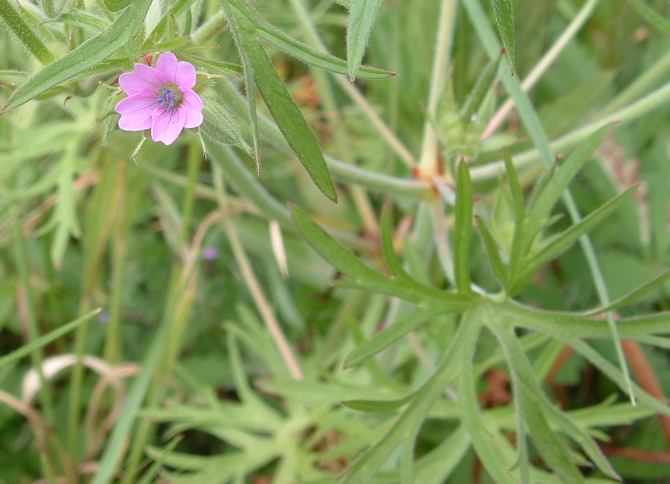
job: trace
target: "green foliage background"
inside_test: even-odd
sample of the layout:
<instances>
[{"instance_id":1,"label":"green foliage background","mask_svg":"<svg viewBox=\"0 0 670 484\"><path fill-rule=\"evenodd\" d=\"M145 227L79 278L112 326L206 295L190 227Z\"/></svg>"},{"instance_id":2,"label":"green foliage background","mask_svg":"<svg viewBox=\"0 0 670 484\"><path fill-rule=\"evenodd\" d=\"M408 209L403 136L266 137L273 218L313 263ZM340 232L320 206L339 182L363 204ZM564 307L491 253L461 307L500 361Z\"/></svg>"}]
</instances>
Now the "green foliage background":
<instances>
[{"instance_id":1,"label":"green foliage background","mask_svg":"<svg viewBox=\"0 0 670 484\"><path fill-rule=\"evenodd\" d=\"M670 6L662 0L278 0L252 2L248 0L0 0L0 451L0 482L185 483L515 483L670 483L670 410L668 281L670 176L667 105L670 100ZM196 66L206 122L168 147L117 128L118 75L167 51ZM511 111L497 118L509 97Z\"/></svg>"}]
</instances>

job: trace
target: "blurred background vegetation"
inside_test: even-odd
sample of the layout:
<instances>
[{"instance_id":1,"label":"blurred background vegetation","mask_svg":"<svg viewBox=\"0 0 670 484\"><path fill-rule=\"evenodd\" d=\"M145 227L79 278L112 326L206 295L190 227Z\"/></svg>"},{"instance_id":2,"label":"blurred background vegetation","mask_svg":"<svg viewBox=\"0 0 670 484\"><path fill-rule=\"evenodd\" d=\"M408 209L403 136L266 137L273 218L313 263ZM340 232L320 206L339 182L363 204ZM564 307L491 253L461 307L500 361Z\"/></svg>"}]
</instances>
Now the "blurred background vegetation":
<instances>
[{"instance_id":1,"label":"blurred background vegetation","mask_svg":"<svg viewBox=\"0 0 670 484\"><path fill-rule=\"evenodd\" d=\"M103 456L111 448L119 450L117 461L104 461L120 482L278 483L319 482L340 473L393 422L386 412L361 413L341 406L341 400L374 399L406 393L426 378L454 321L428 326L356 371L343 371L340 363L363 339L393 320L412 316L412 308L387 297L332 286L339 274L307 245L291 225L285 206L303 206L341 241L371 263L383 268L379 219L384 207L395 206L396 244L415 277L440 287L447 281L431 238L440 227L421 227L417 201L433 196L418 185L417 173L374 127L367 110L373 109L416 160L420 155L427 121L438 131L447 185L453 185L449 169L454 153L477 153L472 163L486 167L507 144L516 156L531 146L516 114L483 145L478 138L495 108L507 99L501 86L494 85L473 125L458 126L453 114L467 99L489 60L465 11L458 11L447 85L435 119L428 119L427 110L440 6L439 0L387 0L382 5L364 63L396 72L392 79L355 82L367 102L361 105L335 78L267 46L269 54L327 155L366 170L408 181L407 193L357 183L356 176L335 174L340 201L336 206L320 194L292 155L262 136L260 178L252 158L243 148L218 145L205 156L197 131L183 134L178 144L166 147L116 129L117 76L145 55L170 50L197 66L200 92L211 105L231 106L234 95L225 86L241 85L240 60L225 22L218 22L221 1L196 0L166 22L164 31L116 57L121 60L51 89L35 100L0 116L0 354L8 353L97 308L102 308L75 331L0 369L0 482L17 483L62 478L66 482L87 482L98 474ZM638 185L636 194L591 234L612 299L654 278L669 263L670 127L667 104L658 102L613 130L570 187L582 213L588 213L628 186ZM628 106L670 81L670 39L626 0L603 0L530 94L551 140ZM647 410L628 407L619 420L612 409L602 448L626 483L670 483L670 425ZM111 23L110 1L9 1L58 58ZM274 0L256 3L263 18L292 37L314 46L314 28L330 53L346 59L347 2L331 0ZM577 0L517 1L515 70L521 80L528 74L586 4ZM599 304L592 277L578 246L541 270L517 299L546 309L583 310ZM547 391L564 410L594 411L613 395L626 402L618 387L582 358L563 350L545 380ZM41 64L0 21L0 105ZM414 482L491 483L468 444L454 440L433 471ZM661 394L670 394L670 361L666 349L625 347L635 377L652 376ZM511 224L497 177L475 177L476 206L490 215L498 238L504 240ZM479 385L482 406L510 414L513 406L509 377L503 364L488 370ZM459 436L446 406L425 421L416 443L417 459ZM306 381L294 382L265 324L279 323L298 358ZM234 113L210 114L211 131L237 145L248 133ZM490 291L498 288L479 239L472 243L473 280ZM622 316L670 309L667 285L650 294ZM124 420L124 399L131 399L148 366L147 394L136 421ZM146 32L177 2L159 1L151 9ZM530 190L543 169L538 162L522 170L522 184ZM604 358L617 362L613 344L593 343ZM644 2L663 16L670 15L668 1ZM399 482L398 476L380 474L375 482ZM45 359L43 381L34 372ZM566 215L557 221L558 228L570 226ZM75 354L87 356L78 366Z\"/></svg>"}]
</instances>

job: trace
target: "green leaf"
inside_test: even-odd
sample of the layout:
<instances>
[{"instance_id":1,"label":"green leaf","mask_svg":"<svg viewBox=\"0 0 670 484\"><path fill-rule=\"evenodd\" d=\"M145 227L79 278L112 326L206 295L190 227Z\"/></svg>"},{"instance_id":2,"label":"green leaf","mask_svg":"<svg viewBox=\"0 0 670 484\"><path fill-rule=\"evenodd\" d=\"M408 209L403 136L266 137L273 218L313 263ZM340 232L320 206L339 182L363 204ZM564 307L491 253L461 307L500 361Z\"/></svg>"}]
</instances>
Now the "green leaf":
<instances>
[{"instance_id":1,"label":"green leaf","mask_svg":"<svg viewBox=\"0 0 670 484\"><path fill-rule=\"evenodd\" d=\"M127 43L130 38L143 26L144 19L152 0L138 0L117 18L113 24L104 32L86 41L65 56L45 67L19 87L12 95L3 110L13 109L33 99L48 90L98 65Z\"/></svg>"},{"instance_id":2,"label":"green leaf","mask_svg":"<svg viewBox=\"0 0 670 484\"><path fill-rule=\"evenodd\" d=\"M565 342L571 346L574 350L588 360L618 386L622 391L627 391L628 387L623 373L587 343L583 341L570 338L566 338ZM637 385L633 383L633 389L640 402L660 414L670 416L670 406L649 394Z\"/></svg>"},{"instance_id":3,"label":"green leaf","mask_svg":"<svg viewBox=\"0 0 670 484\"><path fill-rule=\"evenodd\" d=\"M454 230L455 246L455 273L456 285L459 292L466 294L470 293L470 249L472 232L473 214L473 191L468 166L464 161L460 161L458 166L455 214L455 226Z\"/></svg>"},{"instance_id":4,"label":"green leaf","mask_svg":"<svg viewBox=\"0 0 670 484\"><path fill-rule=\"evenodd\" d=\"M594 309L585 313L585 316L592 316L606 312L615 310L625 306L630 305L644 298L651 293L662 288L667 281L670 280L670 270L666 270L666 271L647 283L635 289L611 302L608 306Z\"/></svg>"},{"instance_id":5,"label":"green leaf","mask_svg":"<svg viewBox=\"0 0 670 484\"><path fill-rule=\"evenodd\" d=\"M116 12L125 8L131 3L131 0L104 0L104 3L107 8L108 9L113 12Z\"/></svg>"},{"instance_id":6,"label":"green leaf","mask_svg":"<svg viewBox=\"0 0 670 484\"><path fill-rule=\"evenodd\" d=\"M295 207L293 211L293 218L297 227L309 244L325 259L340 271L351 276L350 282L352 286L375 291L401 298L416 304L424 303L431 309L441 309L444 313L451 312L460 312L472 305L475 297L446 292L411 281L387 278L364 263L349 250L343 247L311 220L302 209Z\"/></svg>"},{"instance_id":7,"label":"green leaf","mask_svg":"<svg viewBox=\"0 0 670 484\"><path fill-rule=\"evenodd\" d=\"M540 266L558 257L566 251L582 236L587 233L609 216L621 205L625 198L634 188L634 187L623 192L591 213L580 222L561 233L551 238L535 253L528 257L524 263L524 270L518 280L523 280L534 272Z\"/></svg>"},{"instance_id":8,"label":"green leaf","mask_svg":"<svg viewBox=\"0 0 670 484\"><path fill-rule=\"evenodd\" d=\"M245 9L241 12L255 25L260 37L273 44L276 48L310 66L338 74L348 74L348 66L346 61L330 54L318 51L291 37L261 18L259 13L243 2L237 1L236 6ZM356 76L362 79L375 80L386 79L395 75L393 72L369 66L360 66Z\"/></svg>"},{"instance_id":9,"label":"green leaf","mask_svg":"<svg viewBox=\"0 0 670 484\"><path fill-rule=\"evenodd\" d=\"M342 401L342 405L357 411L373 413L381 413L394 412L404 406L414 398L416 394L411 394L402 398L391 400L348 400Z\"/></svg>"},{"instance_id":10,"label":"green leaf","mask_svg":"<svg viewBox=\"0 0 670 484\"><path fill-rule=\"evenodd\" d=\"M627 0L641 17L660 32L668 34L670 33L670 21L656 11L645 2L645 0Z\"/></svg>"},{"instance_id":11,"label":"green leaf","mask_svg":"<svg viewBox=\"0 0 670 484\"><path fill-rule=\"evenodd\" d=\"M101 309L97 309L71 322L67 323L55 330L34 340L18 349L10 353L0 357L0 369L15 362L20 359L31 354L35 349L40 348L46 345L79 327L83 323L100 313Z\"/></svg>"},{"instance_id":12,"label":"green leaf","mask_svg":"<svg viewBox=\"0 0 670 484\"><path fill-rule=\"evenodd\" d=\"M508 283L508 277L507 270L501 258L498 246L485 221L478 217L476 217L477 223L489 261L496 277L503 288L507 289Z\"/></svg>"},{"instance_id":13,"label":"green leaf","mask_svg":"<svg viewBox=\"0 0 670 484\"><path fill-rule=\"evenodd\" d=\"M347 31L347 53L348 73L351 80L354 80L358 74L359 68L362 62L377 14L382 4L382 0L352 0L350 9L349 20Z\"/></svg>"},{"instance_id":14,"label":"green leaf","mask_svg":"<svg viewBox=\"0 0 670 484\"><path fill-rule=\"evenodd\" d=\"M461 111L461 118L465 123L470 123L473 117L479 110L487 95L492 87L498 72L502 55L498 59L489 61L487 66L480 75L474 87L468 96L464 105Z\"/></svg>"},{"instance_id":15,"label":"green leaf","mask_svg":"<svg viewBox=\"0 0 670 484\"><path fill-rule=\"evenodd\" d=\"M251 124L252 146L258 175L260 174L259 127L256 105L257 89L256 78L253 66L247 54L246 45L248 42L252 44L256 43L255 34L255 29L248 20L240 15L237 10L223 2L223 8L228 20L234 40L242 62L245 85L247 105L247 111Z\"/></svg>"},{"instance_id":16,"label":"green leaf","mask_svg":"<svg viewBox=\"0 0 670 484\"><path fill-rule=\"evenodd\" d=\"M424 325L430 322L443 313L441 309L440 311L429 311L416 314L411 318L395 322L387 328L382 331L375 334L370 340L366 341L356 348L345 360L345 366L349 367L361 364L371 357L387 348L411 332L420 328Z\"/></svg>"},{"instance_id":17,"label":"green leaf","mask_svg":"<svg viewBox=\"0 0 670 484\"><path fill-rule=\"evenodd\" d=\"M47 64L53 61L54 57L48 48L39 37L23 19L20 15L9 2L9 0L0 0L0 17L23 44L42 64Z\"/></svg>"},{"instance_id":18,"label":"green leaf","mask_svg":"<svg viewBox=\"0 0 670 484\"><path fill-rule=\"evenodd\" d=\"M587 161L591 160L594 152L600 145L607 132L607 127L598 131L571 153L567 160L557 168L542 190L537 196L536 200L530 208L528 216L528 237L532 239L541 229L549 217L553 208L574 178L582 168ZM532 240L526 240L527 244L532 244ZM528 245L523 248L528 249Z\"/></svg>"},{"instance_id":19,"label":"green leaf","mask_svg":"<svg viewBox=\"0 0 670 484\"><path fill-rule=\"evenodd\" d=\"M255 82L280 130L316 185L322 192L326 196L333 201L337 202L337 194L317 139L307 124L300 110L291 97L286 87L277 74L268 56L259 43L255 29L233 5L228 9L238 25L237 33L243 55L247 58L252 69Z\"/></svg>"},{"instance_id":20,"label":"green leaf","mask_svg":"<svg viewBox=\"0 0 670 484\"><path fill-rule=\"evenodd\" d=\"M525 215L525 204L523 190L519 181L518 173L511 157L508 154L504 159L508 183L512 197L512 202L515 219L516 224L522 223Z\"/></svg>"},{"instance_id":21,"label":"green leaf","mask_svg":"<svg viewBox=\"0 0 670 484\"><path fill-rule=\"evenodd\" d=\"M543 391L535 375L533 368L512 329L501 329L492 317L490 328L503 346L510 368L514 371L527 395L535 404L538 411L542 412L554 425L579 444L603 473L617 480L618 476L592 437L584 430L575 424L570 417L553 405ZM583 482L583 478L577 469L571 462L571 458L566 458L566 453L558 449L564 445L555 441L551 443L552 435L544 435L545 429L544 424L539 421L540 416L535 416L534 424L540 425L534 429L538 432L533 437L537 446L545 446L541 452L545 458L557 467L553 468L562 475L565 483ZM576 482L577 476L581 476Z\"/></svg>"},{"instance_id":22,"label":"green leaf","mask_svg":"<svg viewBox=\"0 0 670 484\"><path fill-rule=\"evenodd\" d=\"M365 264L349 250L342 246L310 219L309 215L302 209L298 207L294 207L293 212L293 219L299 230L303 235L309 244L325 259L341 272L351 275L358 279L370 281L377 281L384 278L383 276Z\"/></svg>"},{"instance_id":23,"label":"green leaf","mask_svg":"<svg viewBox=\"0 0 670 484\"><path fill-rule=\"evenodd\" d=\"M518 484L518 478L511 470L511 463L506 461L498 450L491 432L487 426L480 407L477 386L478 377L475 368L474 362L476 354L477 344L482 328L482 323L479 318L481 312L472 312L465 315L461 324L465 329L465 336L462 343L461 364L459 383L459 392L463 422L478 456L489 475L494 476L499 484Z\"/></svg>"},{"instance_id":24,"label":"green leaf","mask_svg":"<svg viewBox=\"0 0 670 484\"><path fill-rule=\"evenodd\" d=\"M495 21L502 43L508 54L512 64L514 64L516 56L516 40L515 17L515 0L492 0Z\"/></svg>"},{"instance_id":25,"label":"green leaf","mask_svg":"<svg viewBox=\"0 0 670 484\"><path fill-rule=\"evenodd\" d=\"M426 383L421 387L397 421L385 435L381 437L377 443L359 457L352 465L342 479L342 484L355 484L372 482L372 478L376 472L396 449L403 445L413 444L417 433L426 416L445 388L458 374L459 368L458 359L462 345L465 328L473 325L462 324L441 358L436 371Z\"/></svg>"},{"instance_id":26,"label":"green leaf","mask_svg":"<svg viewBox=\"0 0 670 484\"><path fill-rule=\"evenodd\" d=\"M573 461L567 448L550 426L542 407L544 401L537 402L531 395L526 385L532 384L525 380L532 379L535 384L534 374L527 374L531 367L516 337L511 330L504 330L492 326L493 331L501 342L513 378L515 394L515 400L519 401L525 423L538 451L548 466L558 474L564 483L584 483L584 478Z\"/></svg>"}]
</instances>

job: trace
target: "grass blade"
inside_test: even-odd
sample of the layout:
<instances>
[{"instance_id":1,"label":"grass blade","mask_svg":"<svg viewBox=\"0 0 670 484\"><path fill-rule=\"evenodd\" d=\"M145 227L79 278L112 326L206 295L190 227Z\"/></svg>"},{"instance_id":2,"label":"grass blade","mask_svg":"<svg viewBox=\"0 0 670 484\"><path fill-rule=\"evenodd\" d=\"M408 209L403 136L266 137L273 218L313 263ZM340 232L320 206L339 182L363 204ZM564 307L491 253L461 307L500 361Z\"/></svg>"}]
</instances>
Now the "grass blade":
<instances>
[{"instance_id":1,"label":"grass blade","mask_svg":"<svg viewBox=\"0 0 670 484\"><path fill-rule=\"evenodd\" d=\"M101 309L97 309L73 321L68 323L57 329L47 334L36 339L29 344L25 345L18 349L6 355L0 356L0 369L7 365L11 364L20 359L28 355L36 349L44 346L72 331L88 320L100 313Z\"/></svg>"},{"instance_id":2,"label":"grass blade","mask_svg":"<svg viewBox=\"0 0 670 484\"><path fill-rule=\"evenodd\" d=\"M348 73L351 80L354 80L358 74L372 30L373 26L379 10L382 4L382 0L352 0L350 9L349 22L347 30L347 53Z\"/></svg>"},{"instance_id":3,"label":"grass blade","mask_svg":"<svg viewBox=\"0 0 670 484\"><path fill-rule=\"evenodd\" d=\"M620 308L634 303L642 299L652 292L660 289L670 278L670 270L667 270L649 282L635 289L611 302L608 306L592 310L585 313L585 316L594 316L606 312L616 310Z\"/></svg>"}]
</instances>

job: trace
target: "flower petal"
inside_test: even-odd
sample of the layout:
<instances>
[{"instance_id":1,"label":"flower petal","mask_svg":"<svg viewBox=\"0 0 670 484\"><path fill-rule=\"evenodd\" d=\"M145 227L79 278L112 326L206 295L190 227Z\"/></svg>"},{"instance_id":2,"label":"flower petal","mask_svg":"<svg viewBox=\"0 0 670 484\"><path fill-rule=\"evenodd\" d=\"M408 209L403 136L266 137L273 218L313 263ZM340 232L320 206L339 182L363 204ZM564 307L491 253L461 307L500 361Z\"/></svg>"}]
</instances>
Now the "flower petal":
<instances>
[{"instance_id":1,"label":"flower petal","mask_svg":"<svg viewBox=\"0 0 670 484\"><path fill-rule=\"evenodd\" d=\"M203 116L202 111L203 107L203 103L200 97L194 91L188 90L183 93L183 101L180 109L185 111L185 128L195 128L201 125L203 121Z\"/></svg>"},{"instance_id":2,"label":"flower petal","mask_svg":"<svg viewBox=\"0 0 670 484\"><path fill-rule=\"evenodd\" d=\"M137 94L128 97L122 100L116 105L115 109L117 113L122 114L135 113L139 111L147 111L151 114L156 107L158 101L155 96L151 95Z\"/></svg>"},{"instance_id":3,"label":"flower petal","mask_svg":"<svg viewBox=\"0 0 670 484\"><path fill-rule=\"evenodd\" d=\"M186 113L184 109L179 109L175 111L166 111L161 108L157 108L153 114L153 121L151 131L151 135L154 142L162 142L167 145L171 145L177 138L183 129L185 123Z\"/></svg>"},{"instance_id":4,"label":"flower petal","mask_svg":"<svg viewBox=\"0 0 670 484\"><path fill-rule=\"evenodd\" d=\"M190 90L195 86L196 82L196 71L193 65L188 62L180 61L178 63L176 75L176 83L178 87L182 90Z\"/></svg>"},{"instance_id":5,"label":"flower petal","mask_svg":"<svg viewBox=\"0 0 670 484\"><path fill-rule=\"evenodd\" d=\"M120 117L118 124L119 128L126 131L142 131L152 128L152 113L144 110L138 112L125 114Z\"/></svg>"},{"instance_id":6,"label":"flower petal","mask_svg":"<svg viewBox=\"0 0 670 484\"><path fill-rule=\"evenodd\" d=\"M135 64L134 71L122 74L119 78L119 84L123 91L130 95L137 94L147 94L156 92L160 86L161 80L156 70L149 66L142 64Z\"/></svg>"},{"instance_id":7,"label":"flower petal","mask_svg":"<svg viewBox=\"0 0 670 484\"><path fill-rule=\"evenodd\" d=\"M178 63L177 57L171 52L165 52L160 55L156 64L156 68L161 78L165 82L176 83Z\"/></svg>"}]
</instances>

